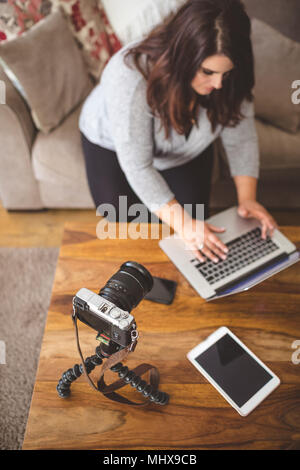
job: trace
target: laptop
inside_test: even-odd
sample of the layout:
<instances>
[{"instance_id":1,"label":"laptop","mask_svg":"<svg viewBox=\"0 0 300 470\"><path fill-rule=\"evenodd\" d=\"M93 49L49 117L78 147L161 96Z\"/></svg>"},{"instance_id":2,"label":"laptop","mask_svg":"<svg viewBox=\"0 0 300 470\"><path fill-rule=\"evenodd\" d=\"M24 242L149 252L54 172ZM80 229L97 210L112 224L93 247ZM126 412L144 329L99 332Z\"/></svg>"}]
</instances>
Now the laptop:
<instances>
[{"instance_id":1,"label":"laptop","mask_svg":"<svg viewBox=\"0 0 300 470\"><path fill-rule=\"evenodd\" d=\"M256 219L244 219L237 214L237 207L233 207L206 220L207 223L226 228L226 232L216 235L229 249L226 260L220 259L217 264L207 258L205 262L200 262L176 234L165 238L159 242L161 248L199 294L203 298L208 301L245 291L277 273L299 261L300 254L295 245L282 234L279 230L275 229L272 238L268 236L266 240L261 239L261 225Z\"/></svg>"}]
</instances>

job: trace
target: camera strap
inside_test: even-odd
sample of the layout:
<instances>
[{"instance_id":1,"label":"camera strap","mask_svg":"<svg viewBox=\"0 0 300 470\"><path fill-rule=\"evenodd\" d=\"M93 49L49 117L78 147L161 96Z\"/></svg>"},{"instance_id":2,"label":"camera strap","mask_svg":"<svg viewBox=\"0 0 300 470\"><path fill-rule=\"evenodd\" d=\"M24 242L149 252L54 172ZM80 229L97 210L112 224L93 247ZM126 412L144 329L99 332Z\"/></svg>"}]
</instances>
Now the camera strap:
<instances>
[{"instance_id":1,"label":"camera strap","mask_svg":"<svg viewBox=\"0 0 300 470\"><path fill-rule=\"evenodd\" d=\"M74 312L72 316L75 329L77 347L82 363L84 373L89 383L94 389L113 401L133 406L144 406L150 403L149 401L139 402L133 402L115 392L126 385L122 378L107 386L104 379L104 373L113 366L127 358L130 352L134 350L136 344L131 344L125 348L124 348L109 356L103 364L101 368L97 386L94 383L87 372L79 341L79 336L76 313ZM141 364L131 371L139 376L144 374L149 371L150 373L150 385L157 390L159 383L159 372L155 367L149 364Z\"/></svg>"}]
</instances>

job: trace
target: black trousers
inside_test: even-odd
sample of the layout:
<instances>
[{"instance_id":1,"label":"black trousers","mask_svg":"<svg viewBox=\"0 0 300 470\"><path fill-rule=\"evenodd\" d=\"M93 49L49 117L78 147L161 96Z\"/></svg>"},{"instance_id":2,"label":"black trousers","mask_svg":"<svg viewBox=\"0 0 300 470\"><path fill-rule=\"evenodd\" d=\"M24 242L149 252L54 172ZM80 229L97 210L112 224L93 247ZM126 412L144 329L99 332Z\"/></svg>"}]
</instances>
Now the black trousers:
<instances>
[{"instance_id":1,"label":"black trousers","mask_svg":"<svg viewBox=\"0 0 300 470\"><path fill-rule=\"evenodd\" d=\"M124 222L130 222L134 217L123 220L119 212L119 196L127 196L127 204L129 208L131 204L142 203L129 184L124 173L119 164L116 153L92 143L81 133L81 138L89 187L96 207L105 203L112 204L116 210L117 221ZM213 159L213 148L211 144L202 154L186 164L159 172L165 180L174 194L177 201L182 205L187 204L192 205L192 210L191 215L196 219L196 204L204 204L204 215L205 219L209 217L209 205ZM148 210L148 221L150 222L150 214Z\"/></svg>"}]
</instances>

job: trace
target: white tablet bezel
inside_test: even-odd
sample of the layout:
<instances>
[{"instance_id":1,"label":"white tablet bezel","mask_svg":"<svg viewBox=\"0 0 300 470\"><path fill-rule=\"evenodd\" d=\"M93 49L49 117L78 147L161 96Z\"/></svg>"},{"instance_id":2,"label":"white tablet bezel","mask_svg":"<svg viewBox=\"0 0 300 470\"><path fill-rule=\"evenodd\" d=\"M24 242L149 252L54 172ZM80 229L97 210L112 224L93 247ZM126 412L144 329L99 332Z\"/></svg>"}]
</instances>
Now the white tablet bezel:
<instances>
[{"instance_id":1,"label":"white tablet bezel","mask_svg":"<svg viewBox=\"0 0 300 470\"><path fill-rule=\"evenodd\" d=\"M205 340L199 344L188 353L187 357L190 361L204 376L219 392L241 416L246 416L258 406L272 391L278 387L280 383L280 379L250 350L226 327L221 327L213 333ZM245 403L242 407L239 407L199 364L196 360L198 356L219 340L227 334L228 334L261 366L272 376L272 379Z\"/></svg>"}]
</instances>

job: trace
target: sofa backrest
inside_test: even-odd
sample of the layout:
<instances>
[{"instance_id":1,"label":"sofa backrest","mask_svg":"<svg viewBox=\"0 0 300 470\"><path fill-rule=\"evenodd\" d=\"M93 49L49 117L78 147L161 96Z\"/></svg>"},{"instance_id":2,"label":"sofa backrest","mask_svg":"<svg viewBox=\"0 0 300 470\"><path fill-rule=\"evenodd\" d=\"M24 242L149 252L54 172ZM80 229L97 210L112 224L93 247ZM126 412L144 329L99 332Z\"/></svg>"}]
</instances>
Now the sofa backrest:
<instances>
[{"instance_id":1,"label":"sofa backrest","mask_svg":"<svg viewBox=\"0 0 300 470\"><path fill-rule=\"evenodd\" d=\"M296 41L300 42L300 0L243 0L250 17L255 17L268 24L279 31L286 36Z\"/></svg>"}]
</instances>

